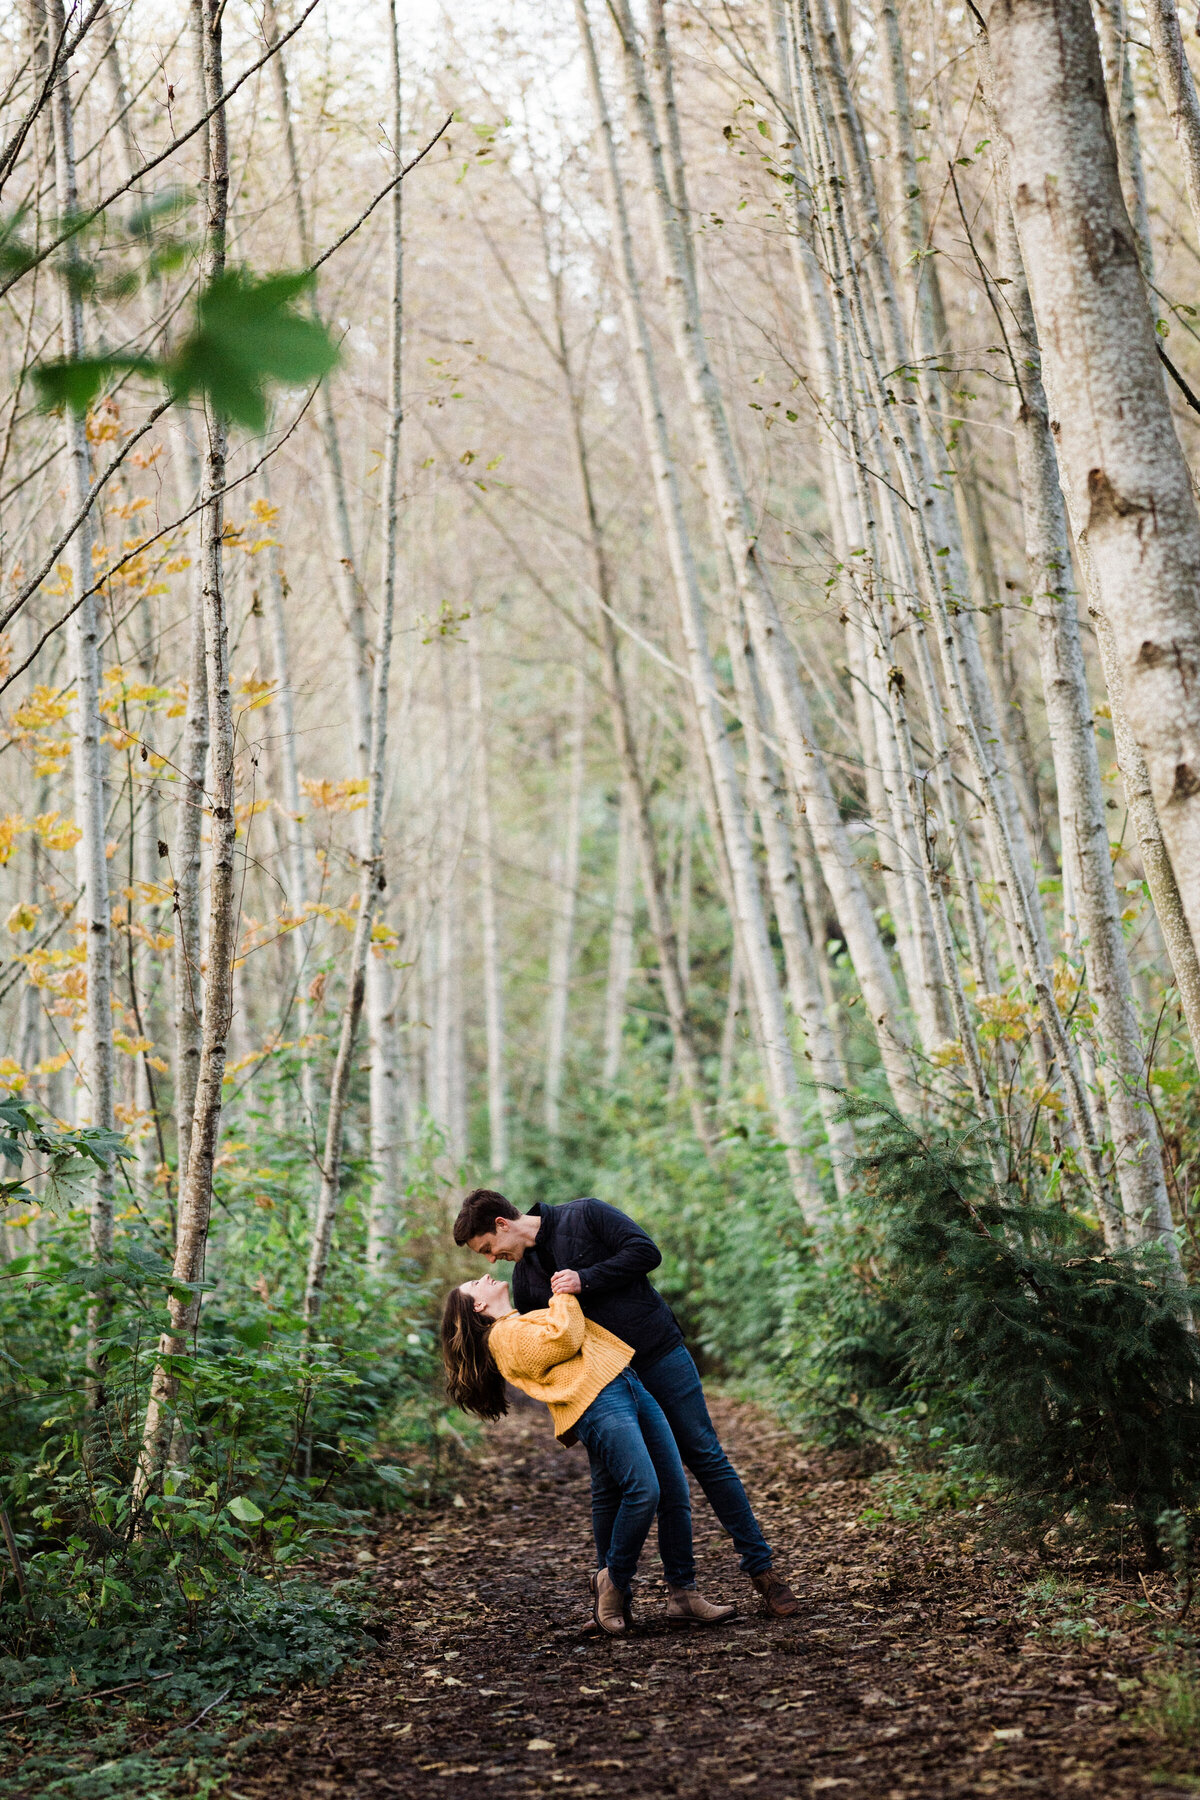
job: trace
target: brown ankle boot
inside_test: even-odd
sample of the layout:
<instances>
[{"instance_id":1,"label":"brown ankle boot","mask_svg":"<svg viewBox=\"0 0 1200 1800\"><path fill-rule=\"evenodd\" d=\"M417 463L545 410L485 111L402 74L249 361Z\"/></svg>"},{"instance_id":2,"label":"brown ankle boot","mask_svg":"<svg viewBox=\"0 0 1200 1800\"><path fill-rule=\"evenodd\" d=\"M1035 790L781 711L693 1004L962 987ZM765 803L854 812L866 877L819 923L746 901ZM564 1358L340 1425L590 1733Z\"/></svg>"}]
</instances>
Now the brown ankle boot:
<instances>
[{"instance_id":1,"label":"brown ankle boot","mask_svg":"<svg viewBox=\"0 0 1200 1800\"><path fill-rule=\"evenodd\" d=\"M734 1604L717 1604L704 1599L695 1588L683 1588L669 1587L668 1620L673 1622L712 1625L726 1622L735 1616L737 1609Z\"/></svg>"},{"instance_id":2,"label":"brown ankle boot","mask_svg":"<svg viewBox=\"0 0 1200 1800\"><path fill-rule=\"evenodd\" d=\"M626 1617L627 1599L616 1587L607 1568L601 1568L589 1579L593 1598L593 1618L600 1629L611 1635L622 1635L626 1629Z\"/></svg>"},{"instance_id":3,"label":"brown ankle boot","mask_svg":"<svg viewBox=\"0 0 1200 1800\"><path fill-rule=\"evenodd\" d=\"M777 1618L790 1618L800 1610L800 1604L796 1596L787 1583L769 1569L749 1578L763 1599L767 1615Z\"/></svg>"}]
</instances>

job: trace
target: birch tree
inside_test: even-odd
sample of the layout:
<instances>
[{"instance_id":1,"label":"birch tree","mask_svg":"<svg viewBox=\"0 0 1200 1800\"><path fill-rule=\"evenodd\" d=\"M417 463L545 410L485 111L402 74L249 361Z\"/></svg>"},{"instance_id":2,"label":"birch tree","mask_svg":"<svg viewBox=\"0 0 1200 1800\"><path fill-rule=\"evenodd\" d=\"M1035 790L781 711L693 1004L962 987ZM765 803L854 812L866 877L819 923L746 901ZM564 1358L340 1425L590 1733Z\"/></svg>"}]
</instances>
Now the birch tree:
<instances>
[{"instance_id":1,"label":"birch tree","mask_svg":"<svg viewBox=\"0 0 1200 1800\"><path fill-rule=\"evenodd\" d=\"M1083 944L1088 990L1094 1003L1105 1054L1102 1070L1124 1212L1136 1232L1146 1228L1174 1242L1157 1129L1144 1092L1144 1058L1114 879L1071 564L1070 542L1026 278L1009 203L1010 185L1002 153L996 234L999 273L1012 322L1013 420L1029 573L1037 619L1040 663L1063 825L1063 860L1070 873ZM986 94L993 88L986 39L980 49Z\"/></svg>"},{"instance_id":2,"label":"birch tree","mask_svg":"<svg viewBox=\"0 0 1200 1800\"><path fill-rule=\"evenodd\" d=\"M562 798L554 833L552 873L553 920L548 965L544 1099L546 1132L552 1139L559 1135L568 1025L574 925L578 893L587 718L587 674L581 662L575 668L572 709L565 747L565 779L562 783Z\"/></svg>"},{"instance_id":3,"label":"birch tree","mask_svg":"<svg viewBox=\"0 0 1200 1800\"><path fill-rule=\"evenodd\" d=\"M1094 27L1083 0L1001 0L985 14L996 72L997 115L1008 153L1014 217L1029 285L1064 487L1076 532L1085 541L1109 628L1129 726L1146 762L1152 793L1193 940L1200 926L1200 704L1195 682L1200 643L1200 521L1163 385L1136 245L1124 209Z\"/></svg>"},{"instance_id":4,"label":"birch tree","mask_svg":"<svg viewBox=\"0 0 1200 1800\"><path fill-rule=\"evenodd\" d=\"M108 1131L114 1126L114 1077L112 1031L112 947L107 859L106 764L100 710L100 604L94 588L92 519L89 513L76 531L69 547L71 586L76 597L85 595L70 624L70 652L75 690L73 768L76 823L80 833L75 856L84 937L87 993L83 1069L86 1092L84 1117ZM63 55L58 64L51 96L55 197L60 216L70 217L78 211L71 60ZM68 511L74 516L82 512L91 484L86 417L69 407L63 415ZM75 360L86 354L81 276L72 241L60 277L61 334L64 356ZM90 1251L97 1262L109 1259L113 1246L113 1179L110 1171L98 1176L90 1202ZM61 0L46 0L44 28L56 54L66 31ZM92 1312L92 1379L100 1381L100 1361L95 1339L105 1308Z\"/></svg>"},{"instance_id":5,"label":"birch tree","mask_svg":"<svg viewBox=\"0 0 1200 1800\"><path fill-rule=\"evenodd\" d=\"M813 1223L821 1218L821 1200L800 1147L794 1059L750 847L743 800L724 725L708 642L704 607L666 428L649 334L644 314L623 185L584 0L577 0L576 13L601 144L602 165L618 268L619 291L641 415L676 592L692 690L706 758L716 795L736 910L736 928L743 945L761 1025L765 1059L776 1124L787 1152L798 1203Z\"/></svg>"},{"instance_id":6,"label":"birch tree","mask_svg":"<svg viewBox=\"0 0 1200 1800\"><path fill-rule=\"evenodd\" d=\"M1194 226L1200 231L1200 105L1195 82L1185 50L1176 0L1145 0L1144 14L1160 90L1178 146L1188 200Z\"/></svg>"},{"instance_id":7,"label":"birch tree","mask_svg":"<svg viewBox=\"0 0 1200 1800\"><path fill-rule=\"evenodd\" d=\"M613 15L618 31L629 103L646 171L650 216L676 356L686 385L695 433L738 593L746 613L791 776L801 794L875 1028L882 1061L897 1104L914 1111L920 1108L905 1062L907 1049L895 985L846 840L787 636L755 545L755 534L718 387L707 359L683 218L669 182L635 26L625 0L614 0ZM668 70L660 58L660 105L665 111L672 104L664 92Z\"/></svg>"},{"instance_id":8,"label":"birch tree","mask_svg":"<svg viewBox=\"0 0 1200 1800\"><path fill-rule=\"evenodd\" d=\"M476 786L476 835L479 858L480 915L485 1015L490 1172L498 1178L508 1164L508 1111L502 969L497 905L494 831L490 773L489 722L485 705L478 628L472 630L469 643L470 659L471 703L475 724Z\"/></svg>"},{"instance_id":9,"label":"birch tree","mask_svg":"<svg viewBox=\"0 0 1200 1800\"><path fill-rule=\"evenodd\" d=\"M305 1280L304 1315L310 1331L317 1327L324 1297L333 1233L340 1206L345 1120L355 1046L363 1007L374 926L386 885L384 818L388 739L388 711L400 524L399 476L401 455L403 314L401 185L392 188L390 207L390 267L387 430L381 498L384 526L379 621L375 646L367 807L365 813L357 915L347 978L347 992L331 1083L319 1192ZM389 0L390 137L393 154L398 160L401 137L400 53L394 0Z\"/></svg>"},{"instance_id":10,"label":"birch tree","mask_svg":"<svg viewBox=\"0 0 1200 1800\"><path fill-rule=\"evenodd\" d=\"M199 1318L212 1200L213 1175L221 1121L227 1043L234 1003L234 959L237 937L235 749L223 548L227 423L211 403L206 408L200 515L204 654L211 761L209 811L212 846L203 1018L188 1160L181 1186L171 1289L166 1300L171 1324L162 1337L152 1382L134 1490L135 1501L143 1500L157 1479L170 1440L182 1365ZM221 9L215 0L197 0L202 89L209 118L205 183L205 232L201 279L209 285L225 268L229 189L229 151L224 100Z\"/></svg>"}]
</instances>

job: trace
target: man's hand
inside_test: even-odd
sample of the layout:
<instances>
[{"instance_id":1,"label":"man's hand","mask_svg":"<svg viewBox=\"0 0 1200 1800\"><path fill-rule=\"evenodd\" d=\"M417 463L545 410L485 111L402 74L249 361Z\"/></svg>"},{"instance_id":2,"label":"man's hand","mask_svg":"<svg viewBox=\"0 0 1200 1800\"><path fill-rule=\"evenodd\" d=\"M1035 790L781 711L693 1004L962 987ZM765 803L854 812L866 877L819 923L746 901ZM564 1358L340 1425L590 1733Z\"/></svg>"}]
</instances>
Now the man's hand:
<instances>
[{"instance_id":1,"label":"man's hand","mask_svg":"<svg viewBox=\"0 0 1200 1800\"><path fill-rule=\"evenodd\" d=\"M573 1270L559 1270L554 1273L551 1279L552 1292L556 1294L567 1294L578 1295L581 1291L581 1280L579 1274Z\"/></svg>"}]
</instances>

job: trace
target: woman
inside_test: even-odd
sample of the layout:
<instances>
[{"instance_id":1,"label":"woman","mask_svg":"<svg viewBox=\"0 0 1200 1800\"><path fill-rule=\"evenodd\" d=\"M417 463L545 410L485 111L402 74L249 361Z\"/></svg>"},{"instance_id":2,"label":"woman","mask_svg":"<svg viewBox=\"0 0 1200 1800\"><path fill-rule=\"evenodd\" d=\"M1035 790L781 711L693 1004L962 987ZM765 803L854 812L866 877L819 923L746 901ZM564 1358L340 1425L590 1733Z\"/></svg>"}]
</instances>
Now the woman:
<instances>
[{"instance_id":1,"label":"woman","mask_svg":"<svg viewBox=\"0 0 1200 1800\"><path fill-rule=\"evenodd\" d=\"M601 1463L620 1492L620 1503L606 1543L597 1542L598 1570L591 1580L594 1619L601 1629L616 1636L629 1624L630 1586L644 1542L657 1510L659 1548L670 1593L668 1617L708 1625L732 1617L736 1608L705 1602L695 1589L689 1491L676 1445L661 1409L628 1367L634 1351L622 1340L585 1318L574 1295L554 1294L548 1307L522 1315L513 1307L506 1283L485 1274L454 1289L447 1298L442 1323L442 1345L449 1397L459 1406L487 1420L506 1414L505 1380L548 1405L556 1436L565 1442L583 1441L590 1458Z\"/></svg>"}]
</instances>

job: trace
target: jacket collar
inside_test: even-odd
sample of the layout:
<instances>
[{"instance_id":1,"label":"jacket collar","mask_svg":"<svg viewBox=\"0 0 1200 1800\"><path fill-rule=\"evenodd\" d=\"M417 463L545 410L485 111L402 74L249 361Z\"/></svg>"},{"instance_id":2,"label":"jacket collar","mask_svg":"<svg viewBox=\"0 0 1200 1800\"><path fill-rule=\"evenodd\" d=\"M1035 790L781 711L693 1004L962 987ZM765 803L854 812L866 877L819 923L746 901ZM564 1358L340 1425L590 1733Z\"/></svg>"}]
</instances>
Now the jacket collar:
<instances>
[{"instance_id":1,"label":"jacket collar","mask_svg":"<svg viewBox=\"0 0 1200 1800\"><path fill-rule=\"evenodd\" d=\"M553 1205L539 1202L530 1208L528 1216L538 1217L540 1224L539 1232L528 1252L541 1264L540 1252L549 1250L550 1242L554 1234L559 1209Z\"/></svg>"}]
</instances>

